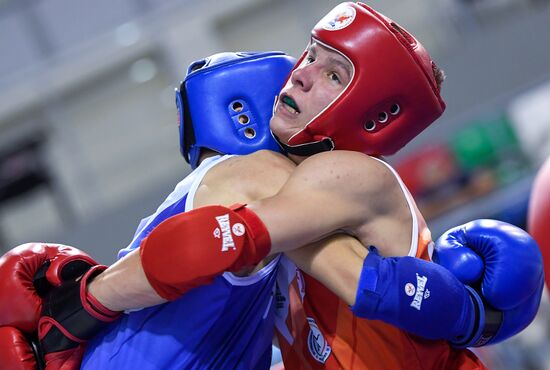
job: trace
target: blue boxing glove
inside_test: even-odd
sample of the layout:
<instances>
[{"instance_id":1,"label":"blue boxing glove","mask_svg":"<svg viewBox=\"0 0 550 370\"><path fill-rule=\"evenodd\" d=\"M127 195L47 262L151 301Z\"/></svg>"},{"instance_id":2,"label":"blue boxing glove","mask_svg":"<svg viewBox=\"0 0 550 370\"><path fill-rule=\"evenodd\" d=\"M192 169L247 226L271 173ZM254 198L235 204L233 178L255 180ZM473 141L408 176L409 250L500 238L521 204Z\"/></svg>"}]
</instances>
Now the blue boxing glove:
<instances>
[{"instance_id":1,"label":"blue boxing glove","mask_svg":"<svg viewBox=\"0 0 550 370\"><path fill-rule=\"evenodd\" d=\"M436 242L433 260L450 271L465 284L473 286L483 297L483 312L480 316L478 333L465 342L453 342L459 346L479 346L500 342L518 333L531 323L537 313L544 285L544 276L542 256L534 239L522 229L503 222L492 220L476 220L450 230L443 234Z\"/></svg>"},{"instance_id":2,"label":"blue boxing glove","mask_svg":"<svg viewBox=\"0 0 550 370\"><path fill-rule=\"evenodd\" d=\"M432 262L410 257L381 257L375 247L369 247L370 252L365 259L359 282L355 303L352 307L353 313L359 317L383 321L404 330L428 339L443 339L455 342L463 342L476 335L479 329L477 318L483 313L480 309L481 300L476 292L459 281L451 272L439 265Z\"/></svg>"}]
</instances>

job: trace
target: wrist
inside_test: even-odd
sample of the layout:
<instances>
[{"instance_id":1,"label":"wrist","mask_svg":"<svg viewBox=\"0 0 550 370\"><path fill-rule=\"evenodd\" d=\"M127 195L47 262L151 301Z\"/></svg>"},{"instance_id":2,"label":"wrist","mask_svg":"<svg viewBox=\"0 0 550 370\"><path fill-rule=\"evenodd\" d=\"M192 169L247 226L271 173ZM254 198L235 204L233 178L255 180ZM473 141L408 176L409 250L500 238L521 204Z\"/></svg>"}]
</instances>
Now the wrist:
<instances>
[{"instance_id":1,"label":"wrist","mask_svg":"<svg viewBox=\"0 0 550 370\"><path fill-rule=\"evenodd\" d=\"M105 307L105 308L114 312L117 311L123 311L123 308L116 304L115 300L109 299L108 286L107 282L105 278L106 273L103 271L99 274L88 283L86 289L86 295L92 297L98 303Z\"/></svg>"},{"instance_id":2,"label":"wrist","mask_svg":"<svg viewBox=\"0 0 550 370\"><path fill-rule=\"evenodd\" d=\"M80 293L82 304L85 310L98 320L105 322L110 322L115 320L120 316L121 310L106 305L106 300L99 297L93 293L93 289L90 289L93 282L97 280L99 285L101 288L101 279L98 279L107 268L107 266L97 265L92 268L83 276L80 289Z\"/></svg>"}]
</instances>

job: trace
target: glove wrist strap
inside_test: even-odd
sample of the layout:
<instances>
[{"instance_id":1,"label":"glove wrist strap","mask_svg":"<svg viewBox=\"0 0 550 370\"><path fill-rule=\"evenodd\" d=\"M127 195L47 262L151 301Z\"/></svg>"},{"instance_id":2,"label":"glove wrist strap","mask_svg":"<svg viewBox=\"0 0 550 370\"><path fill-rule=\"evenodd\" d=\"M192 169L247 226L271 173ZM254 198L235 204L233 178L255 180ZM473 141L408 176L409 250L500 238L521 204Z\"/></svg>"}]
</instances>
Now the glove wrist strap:
<instances>
[{"instance_id":1,"label":"glove wrist strap","mask_svg":"<svg viewBox=\"0 0 550 370\"><path fill-rule=\"evenodd\" d=\"M96 276L108 267L97 265L88 270L82 279L64 282L60 287L53 288L45 297L43 311L39 324L39 337L43 352L48 353L57 352L76 347L81 343L90 339L110 322L118 318L121 313L113 312L102 305L92 296L86 293L86 286Z\"/></svg>"},{"instance_id":2,"label":"glove wrist strap","mask_svg":"<svg viewBox=\"0 0 550 370\"><path fill-rule=\"evenodd\" d=\"M498 332L503 321L503 312L493 309L477 291L467 285L466 287L474 304L475 318L471 336L467 340L459 342L453 342L453 346L461 348L470 347L479 347L483 346L492 340Z\"/></svg>"}]
</instances>

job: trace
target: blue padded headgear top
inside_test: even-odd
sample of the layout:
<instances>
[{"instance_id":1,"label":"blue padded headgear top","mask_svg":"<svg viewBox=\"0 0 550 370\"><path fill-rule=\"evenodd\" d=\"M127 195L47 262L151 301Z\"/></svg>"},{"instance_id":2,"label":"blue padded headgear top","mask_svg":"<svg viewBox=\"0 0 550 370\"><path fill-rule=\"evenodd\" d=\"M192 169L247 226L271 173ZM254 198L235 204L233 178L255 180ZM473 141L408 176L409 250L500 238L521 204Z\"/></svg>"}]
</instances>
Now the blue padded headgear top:
<instances>
[{"instance_id":1,"label":"blue padded headgear top","mask_svg":"<svg viewBox=\"0 0 550 370\"><path fill-rule=\"evenodd\" d=\"M178 109L181 153L192 168L197 168L201 148L207 148L223 154L248 154L261 149L282 151L274 139L269 128L275 98L279 93L295 63L295 59L281 52L228 52L216 54L191 63L187 72L187 76L176 91L176 102Z\"/></svg>"}]
</instances>

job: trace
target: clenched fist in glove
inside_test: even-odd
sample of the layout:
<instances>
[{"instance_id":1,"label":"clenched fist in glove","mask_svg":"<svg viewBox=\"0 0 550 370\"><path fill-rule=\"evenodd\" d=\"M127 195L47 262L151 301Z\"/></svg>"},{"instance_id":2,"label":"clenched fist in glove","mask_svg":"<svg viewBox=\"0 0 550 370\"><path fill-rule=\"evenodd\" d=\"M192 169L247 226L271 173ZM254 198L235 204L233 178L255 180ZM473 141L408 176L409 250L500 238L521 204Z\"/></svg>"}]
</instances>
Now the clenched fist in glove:
<instances>
[{"instance_id":1,"label":"clenched fist in glove","mask_svg":"<svg viewBox=\"0 0 550 370\"><path fill-rule=\"evenodd\" d=\"M107 267L98 264L90 256L75 248L63 245L36 243L30 243L16 247L0 258L0 328L0 362L5 369L39 369L44 367L48 370L61 369L79 369L84 347L83 344L109 323L119 317L120 313L111 311L102 305L87 292L87 284Z\"/></svg>"},{"instance_id":2,"label":"clenched fist in glove","mask_svg":"<svg viewBox=\"0 0 550 370\"><path fill-rule=\"evenodd\" d=\"M461 346L479 346L500 342L520 332L532 322L538 310L544 286L544 273L541 253L534 239L522 229L500 221L484 219L473 221L445 232L435 243L433 260L448 269L462 282L475 288L478 294L478 303L483 309L480 316L477 333L462 343L455 343Z\"/></svg>"}]
</instances>

